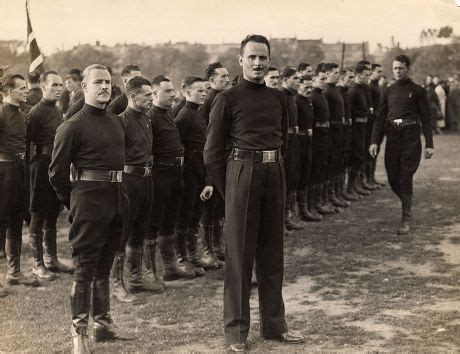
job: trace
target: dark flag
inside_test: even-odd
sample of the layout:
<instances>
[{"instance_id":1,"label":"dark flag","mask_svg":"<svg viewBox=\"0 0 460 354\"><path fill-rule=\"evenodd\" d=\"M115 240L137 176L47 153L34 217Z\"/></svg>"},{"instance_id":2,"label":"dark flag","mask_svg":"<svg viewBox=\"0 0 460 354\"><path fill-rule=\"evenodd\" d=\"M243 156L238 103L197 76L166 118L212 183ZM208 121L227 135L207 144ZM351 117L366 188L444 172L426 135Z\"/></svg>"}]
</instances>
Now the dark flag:
<instances>
[{"instance_id":1,"label":"dark flag","mask_svg":"<svg viewBox=\"0 0 460 354\"><path fill-rule=\"evenodd\" d=\"M26 4L27 26L27 46L30 57L30 61L31 63L29 68L29 72L36 70L42 73L44 72L43 57L38 46L34 33L32 29L29 13L28 0L26 0Z\"/></svg>"}]
</instances>

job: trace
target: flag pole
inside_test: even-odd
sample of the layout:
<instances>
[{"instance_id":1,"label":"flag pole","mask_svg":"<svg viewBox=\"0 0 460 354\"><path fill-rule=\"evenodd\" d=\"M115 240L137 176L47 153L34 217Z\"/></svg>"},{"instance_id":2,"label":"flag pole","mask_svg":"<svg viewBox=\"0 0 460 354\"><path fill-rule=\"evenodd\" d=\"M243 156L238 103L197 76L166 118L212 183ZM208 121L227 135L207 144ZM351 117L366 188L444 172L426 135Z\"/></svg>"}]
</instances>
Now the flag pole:
<instances>
[{"instance_id":1,"label":"flag pole","mask_svg":"<svg viewBox=\"0 0 460 354\"><path fill-rule=\"evenodd\" d=\"M26 0L26 6L27 28L27 49L29 53L30 61L29 73L35 70L41 73L45 72L44 71L44 63L43 65L44 60L43 56L39 49L35 35L32 29L29 12L29 0Z\"/></svg>"}]
</instances>

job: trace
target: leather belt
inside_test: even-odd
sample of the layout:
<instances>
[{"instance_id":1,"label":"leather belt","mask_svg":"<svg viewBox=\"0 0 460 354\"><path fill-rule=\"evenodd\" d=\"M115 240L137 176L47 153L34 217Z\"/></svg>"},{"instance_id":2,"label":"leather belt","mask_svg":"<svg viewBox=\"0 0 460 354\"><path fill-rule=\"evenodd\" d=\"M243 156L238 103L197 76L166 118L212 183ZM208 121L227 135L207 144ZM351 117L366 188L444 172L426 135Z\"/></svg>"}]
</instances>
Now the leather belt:
<instances>
[{"instance_id":1,"label":"leather belt","mask_svg":"<svg viewBox=\"0 0 460 354\"><path fill-rule=\"evenodd\" d=\"M153 162L154 164L168 166L175 167L179 167L184 165L184 158L183 156L177 157L171 156L173 157L163 156L155 156Z\"/></svg>"},{"instance_id":2,"label":"leather belt","mask_svg":"<svg viewBox=\"0 0 460 354\"><path fill-rule=\"evenodd\" d=\"M315 122L315 127L318 128L329 128L330 126L330 122L328 121L326 122Z\"/></svg>"},{"instance_id":3,"label":"leather belt","mask_svg":"<svg viewBox=\"0 0 460 354\"><path fill-rule=\"evenodd\" d=\"M19 153L13 154L15 153L1 153L0 151L0 161L21 161L25 159L25 152Z\"/></svg>"},{"instance_id":4,"label":"leather belt","mask_svg":"<svg viewBox=\"0 0 460 354\"><path fill-rule=\"evenodd\" d=\"M83 169L79 169L76 173L75 180L88 181L94 181L114 183L119 183L123 182L123 171L105 170L97 170Z\"/></svg>"},{"instance_id":5,"label":"leather belt","mask_svg":"<svg viewBox=\"0 0 460 354\"><path fill-rule=\"evenodd\" d=\"M355 123L366 123L368 122L368 118L366 117L357 117L354 119Z\"/></svg>"},{"instance_id":6,"label":"leather belt","mask_svg":"<svg viewBox=\"0 0 460 354\"><path fill-rule=\"evenodd\" d=\"M296 127L289 127L288 129L288 133L291 134L298 134L299 130L298 126L294 126Z\"/></svg>"},{"instance_id":7,"label":"leather belt","mask_svg":"<svg viewBox=\"0 0 460 354\"><path fill-rule=\"evenodd\" d=\"M148 167L135 165L124 165L124 172L128 174L133 175L140 177L148 177L152 175L152 167Z\"/></svg>"},{"instance_id":8,"label":"leather belt","mask_svg":"<svg viewBox=\"0 0 460 354\"><path fill-rule=\"evenodd\" d=\"M53 147L53 145L36 145L35 148L35 154L38 155L52 155Z\"/></svg>"},{"instance_id":9,"label":"leather belt","mask_svg":"<svg viewBox=\"0 0 460 354\"><path fill-rule=\"evenodd\" d=\"M274 150L244 150L236 148L233 148L231 152L230 156L233 160L242 161L249 161L259 163L275 163L280 161L281 157L281 153L280 149Z\"/></svg>"},{"instance_id":10,"label":"leather belt","mask_svg":"<svg viewBox=\"0 0 460 354\"><path fill-rule=\"evenodd\" d=\"M330 124L333 125L344 125L345 123L345 118L343 117L339 119L330 120Z\"/></svg>"},{"instance_id":11,"label":"leather belt","mask_svg":"<svg viewBox=\"0 0 460 354\"><path fill-rule=\"evenodd\" d=\"M413 118L409 118L411 119L394 119L387 122L391 125L391 126L396 128L400 128L412 125L418 124L418 120Z\"/></svg>"},{"instance_id":12,"label":"leather belt","mask_svg":"<svg viewBox=\"0 0 460 354\"><path fill-rule=\"evenodd\" d=\"M312 136L312 129L309 129L305 130L299 130L298 135L301 136Z\"/></svg>"}]
</instances>

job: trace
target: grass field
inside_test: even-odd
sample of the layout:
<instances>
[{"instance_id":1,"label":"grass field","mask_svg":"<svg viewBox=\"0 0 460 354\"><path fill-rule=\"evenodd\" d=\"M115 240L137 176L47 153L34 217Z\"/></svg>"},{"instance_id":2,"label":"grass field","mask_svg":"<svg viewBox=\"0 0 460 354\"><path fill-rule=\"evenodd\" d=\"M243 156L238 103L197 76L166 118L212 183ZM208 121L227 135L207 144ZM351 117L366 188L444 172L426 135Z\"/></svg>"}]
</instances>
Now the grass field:
<instances>
[{"instance_id":1,"label":"grass field","mask_svg":"<svg viewBox=\"0 0 460 354\"><path fill-rule=\"evenodd\" d=\"M275 342L262 340L258 332L257 291L251 296L252 326L248 341L250 352L456 352L460 349L460 135L435 136L436 155L431 161L423 160L416 177L413 213L413 230L409 236L397 236L395 232L400 218L400 204L387 187L358 202L341 214L316 223L286 239L284 296L289 327L307 336L305 344L287 347ZM144 305L128 306L112 302L112 315L117 324L137 336L130 342L112 342L95 345L95 352L215 352L224 350L222 323L222 271L214 271L196 280L169 283L166 292L146 298ZM68 352L70 348L70 324L69 293L72 276L64 275L38 289L14 288L8 297L0 299L0 352ZM64 258L69 258L69 250L66 242L68 227L63 217L59 234L59 249ZM31 263L27 232L24 228L23 270L30 271ZM378 178L385 180L380 156ZM5 270L5 260L0 260L0 268Z\"/></svg>"}]
</instances>

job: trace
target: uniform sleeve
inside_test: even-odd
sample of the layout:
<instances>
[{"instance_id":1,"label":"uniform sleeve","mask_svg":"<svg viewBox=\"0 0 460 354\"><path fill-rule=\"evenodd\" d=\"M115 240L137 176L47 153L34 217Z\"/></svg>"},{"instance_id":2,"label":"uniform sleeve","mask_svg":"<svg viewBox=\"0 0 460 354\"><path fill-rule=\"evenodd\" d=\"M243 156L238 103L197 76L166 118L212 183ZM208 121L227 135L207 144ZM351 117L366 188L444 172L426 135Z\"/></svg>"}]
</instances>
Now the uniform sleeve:
<instances>
[{"instance_id":1,"label":"uniform sleeve","mask_svg":"<svg viewBox=\"0 0 460 354\"><path fill-rule=\"evenodd\" d=\"M431 125L431 116L428 99L425 90L422 88L420 88L418 98L419 98L418 102L420 121L421 121L422 129L425 139L425 148L433 148L433 137Z\"/></svg>"},{"instance_id":2,"label":"uniform sleeve","mask_svg":"<svg viewBox=\"0 0 460 354\"><path fill-rule=\"evenodd\" d=\"M371 144L375 144L380 145L383 139L384 129L388 113L388 100L387 96L389 91L384 91L381 96L380 99L378 112L374 124L371 137Z\"/></svg>"},{"instance_id":3,"label":"uniform sleeve","mask_svg":"<svg viewBox=\"0 0 460 354\"><path fill-rule=\"evenodd\" d=\"M82 109L84 105L84 97L79 98L81 99L75 100L74 100L71 106L70 106L65 114L65 118L67 119L70 118Z\"/></svg>"},{"instance_id":4,"label":"uniform sleeve","mask_svg":"<svg viewBox=\"0 0 460 354\"><path fill-rule=\"evenodd\" d=\"M286 152L287 154L289 136L288 132L289 126L289 119L287 105L286 99L283 94L281 97L282 112L281 129L283 144L281 148L281 152L284 160L285 156L286 158Z\"/></svg>"},{"instance_id":5,"label":"uniform sleeve","mask_svg":"<svg viewBox=\"0 0 460 354\"><path fill-rule=\"evenodd\" d=\"M225 199L226 164L226 149L230 127L232 117L227 106L226 96L221 94L215 98L211 107L210 118L209 124L207 130L207 137L204 152L204 161L209 177L214 183L216 187Z\"/></svg>"},{"instance_id":6,"label":"uniform sleeve","mask_svg":"<svg viewBox=\"0 0 460 354\"><path fill-rule=\"evenodd\" d=\"M79 139L76 122L72 121L66 121L57 129L51 161L49 168L49 179L60 201L69 209L70 207L70 194L71 190L70 177L70 166L74 159L79 143Z\"/></svg>"},{"instance_id":7,"label":"uniform sleeve","mask_svg":"<svg viewBox=\"0 0 460 354\"><path fill-rule=\"evenodd\" d=\"M186 133L188 130L188 123L191 119L187 119L186 114L181 110L174 120L177 128L178 128L182 145L184 145L186 137Z\"/></svg>"}]
</instances>

